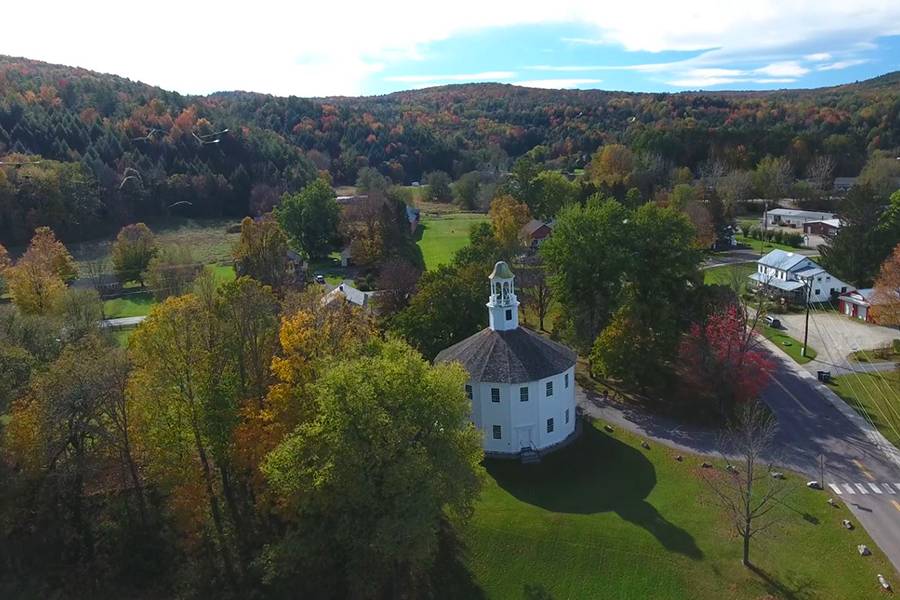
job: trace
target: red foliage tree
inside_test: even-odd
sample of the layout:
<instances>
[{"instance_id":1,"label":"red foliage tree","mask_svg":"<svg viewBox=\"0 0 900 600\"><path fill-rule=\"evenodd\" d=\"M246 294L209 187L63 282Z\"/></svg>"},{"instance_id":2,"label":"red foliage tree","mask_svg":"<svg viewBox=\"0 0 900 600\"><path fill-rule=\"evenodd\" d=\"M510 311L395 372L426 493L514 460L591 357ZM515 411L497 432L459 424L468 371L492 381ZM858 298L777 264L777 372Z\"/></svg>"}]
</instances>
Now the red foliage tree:
<instances>
[{"instance_id":1,"label":"red foliage tree","mask_svg":"<svg viewBox=\"0 0 900 600\"><path fill-rule=\"evenodd\" d=\"M757 336L744 311L737 306L732 305L709 316L705 323L693 323L684 337L679 348L680 375L688 395L704 409L713 411L722 416L732 416L736 408L758 397L767 384L774 365L759 346Z\"/></svg>"}]
</instances>

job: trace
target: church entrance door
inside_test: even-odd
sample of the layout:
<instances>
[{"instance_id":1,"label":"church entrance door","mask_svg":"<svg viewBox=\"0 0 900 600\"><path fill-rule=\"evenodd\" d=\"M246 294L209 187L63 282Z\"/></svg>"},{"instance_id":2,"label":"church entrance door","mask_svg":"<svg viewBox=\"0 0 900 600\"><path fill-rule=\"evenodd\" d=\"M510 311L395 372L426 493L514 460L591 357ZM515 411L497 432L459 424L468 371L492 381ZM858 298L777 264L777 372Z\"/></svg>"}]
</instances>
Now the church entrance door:
<instances>
[{"instance_id":1,"label":"church entrance door","mask_svg":"<svg viewBox=\"0 0 900 600\"><path fill-rule=\"evenodd\" d=\"M519 427L516 429L517 435L518 446L520 450L525 449L531 449L533 445L532 444L531 434L532 430L532 426L527 426L525 427Z\"/></svg>"}]
</instances>

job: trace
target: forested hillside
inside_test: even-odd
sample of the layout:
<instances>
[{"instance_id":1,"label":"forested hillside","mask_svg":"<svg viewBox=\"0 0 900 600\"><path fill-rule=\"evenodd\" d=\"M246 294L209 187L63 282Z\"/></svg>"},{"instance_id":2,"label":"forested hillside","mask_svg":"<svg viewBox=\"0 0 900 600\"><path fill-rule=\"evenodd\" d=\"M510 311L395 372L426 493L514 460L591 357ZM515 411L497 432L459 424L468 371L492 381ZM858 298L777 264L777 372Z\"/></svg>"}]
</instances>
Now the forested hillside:
<instances>
[{"instance_id":1,"label":"forested hillside","mask_svg":"<svg viewBox=\"0 0 900 600\"><path fill-rule=\"evenodd\" d=\"M637 154L657 157L696 172L713 160L731 169L748 169L767 155L788 157L797 175L802 175L815 156L828 155L835 161L834 175L856 175L871 152L900 148L900 74L895 73L861 83L818 90L663 94L531 89L499 84L454 85L376 97L307 99L228 91L204 97L182 95L114 76L18 58L0 56L0 161L13 164L0 169L0 243L19 244L28 239L35 226L47 224L66 240L93 237L126 221L171 213L188 216L242 215L267 210L285 193L310 182L317 170L328 172L336 184L354 182L359 168L373 166L399 184L421 179L425 171L442 170L457 176L475 169L507 170L512 160L540 145L539 158L549 166L568 170L583 167L600 145L623 143Z\"/></svg>"}]
</instances>

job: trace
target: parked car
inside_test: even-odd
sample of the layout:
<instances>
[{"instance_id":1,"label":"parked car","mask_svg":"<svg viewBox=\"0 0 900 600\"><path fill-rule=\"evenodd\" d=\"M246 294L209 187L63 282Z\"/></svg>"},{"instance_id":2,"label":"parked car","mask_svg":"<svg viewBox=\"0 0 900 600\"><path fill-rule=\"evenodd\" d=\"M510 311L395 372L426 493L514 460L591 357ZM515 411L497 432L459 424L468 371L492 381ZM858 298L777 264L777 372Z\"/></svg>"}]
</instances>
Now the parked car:
<instances>
[{"instance_id":1,"label":"parked car","mask_svg":"<svg viewBox=\"0 0 900 600\"><path fill-rule=\"evenodd\" d=\"M779 319L770 315L766 315L764 319L766 324L773 328L777 329L781 329L781 323Z\"/></svg>"},{"instance_id":2,"label":"parked car","mask_svg":"<svg viewBox=\"0 0 900 600\"><path fill-rule=\"evenodd\" d=\"M320 274L315 274L314 278L316 283L321 284L325 284L326 282L324 275Z\"/></svg>"}]
</instances>

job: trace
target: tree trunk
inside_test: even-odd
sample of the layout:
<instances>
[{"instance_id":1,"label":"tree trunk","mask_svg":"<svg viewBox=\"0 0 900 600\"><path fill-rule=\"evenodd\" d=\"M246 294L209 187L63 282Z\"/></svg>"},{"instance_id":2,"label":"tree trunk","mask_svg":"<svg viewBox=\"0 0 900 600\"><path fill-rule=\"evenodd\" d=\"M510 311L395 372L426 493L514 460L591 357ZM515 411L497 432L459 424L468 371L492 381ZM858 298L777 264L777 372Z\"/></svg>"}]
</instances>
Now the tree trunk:
<instances>
[{"instance_id":1,"label":"tree trunk","mask_svg":"<svg viewBox=\"0 0 900 600\"><path fill-rule=\"evenodd\" d=\"M223 493L227 507L236 531L238 540L238 551L242 569L246 571L252 559L249 552L246 528L243 518L241 515L235 495L229 471L226 467L220 465L219 469L222 480Z\"/></svg>"},{"instance_id":2,"label":"tree trunk","mask_svg":"<svg viewBox=\"0 0 900 600\"><path fill-rule=\"evenodd\" d=\"M743 537L743 552L742 563L745 567L749 567L751 565L749 557L750 549L750 535L746 533Z\"/></svg>"},{"instance_id":3,"label":"tree trunk","mask_svg":"<svg viewBox=\"0 0 900 600\"><path fill-rule=\"evenodd\" d=\"M235 571L233 562L225 534L219 501L212 482L211 470L206 452L202 442L196 423L193 426L195 442L203 472L205 486L209 501L217 539L220 549L226 576L230 584L235 591L239 591L238 577Z\"/></svg>"}]
</instances>

